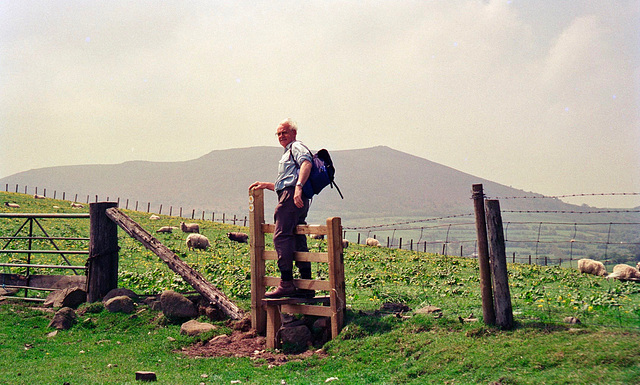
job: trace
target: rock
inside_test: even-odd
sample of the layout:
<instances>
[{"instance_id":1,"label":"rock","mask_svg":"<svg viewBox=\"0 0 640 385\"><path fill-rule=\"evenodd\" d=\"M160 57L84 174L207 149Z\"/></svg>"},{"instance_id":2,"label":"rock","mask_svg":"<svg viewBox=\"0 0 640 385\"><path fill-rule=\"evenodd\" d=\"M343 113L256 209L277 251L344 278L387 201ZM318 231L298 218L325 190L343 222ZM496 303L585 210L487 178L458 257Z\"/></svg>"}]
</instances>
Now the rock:
<instances>
[{"instance_id":1,"label":"rock","mask_svg":"<svg viewBox=\"0 0 640 385\"><path fill-rule=\"evenodd\" d=\"M198 315L198 311L196 307L192 302L182 295L173 291L169 290L162 293L160 298L163 314L172 322L180 322L189 319L196 318Z\"/></svg>"},{"instance_id":2,"label":"rock","mask_svg":"<svg viewBox=\"0 0 640 385\"><path fill-rule=\"evenodd\" d=\"M130 297L122 295L124 296L117 296L110 299L104 303L105 308L110 312L114 313L119 312L129 314L133 313L135 310L135 305L133 301Z\"/></svg>"},{"instance_id":3,"label":"rock","mask_svg":"<svg viewBox=\"0 0 640 385\"><path fill-rule=\"evenodd\" d=\"M564 320L565 323L572 324L581 324L581 322L578 318L574 317L565 317Z\"/></svg>"},{"instance_id":4,"label":"rock","mask_svg":"<svg viewBox=\"0 0 640 385\"><path fill-rule=\"evenodd\" d=\"M153 297L146 297L141 301L145 304L152 310L157 311L162 311L162 308L161 303L159 297L151 296Z\"/></svg>"},{"instance_id":5,"label":"rock","mask_svg":"<svg viewBox=\"0 0 640 385\"><path fill-rule=\"evenodd\" d=\"M400 303L384 303L381 307L380 311L384 312L401 313L405 313L411 311L411 310L407 305Z\"/></svg>"},{"instance_id":6,"label":"rock","mask_svg":"<svg viewBox=\"0 0 640 385\"><path fill-rule=\"evenodd\" d=\"M428 306L422 308L415 311L416 314L425 314L438 313L442 311L442 309L435 306L428 305Z\"/></svg>"},{"instance_id":7,"label":"rock","mask_svg":"<svg viewBox=\"0 0 640 385\"><path fill-rule=\"evenodd\" d=\"M120 296L126 296L130 298L134 301L137 301L139 297L135 292L129 289L123 288L117 288L111 290L106 294L102 300L103 303L105 303L112 298Z\"/></svg>"},{"instance_id":8,"label":"rock","mask_svg":"<svg viewBox=\"0 0 640 385\"><path fill-rule=\"evenodd\" d=\"M308 327L304 325L281 328L279 332L283 348L287 352L292 353L301 352L307 349L307 348L312 342L312 337L311 332Z\"/></svg>"},{"instance_id":9,"label":"rock","mask_svg":"<svg viewBox=\"0 0 640 385\"><path fill-rule=\"evenodd\" d=\"M229 336L225 335L219 335L209 340L209 344L224 345L230 344L231 342L231 340Z\"/></svg>"},{"instance_id":10,"label":"rock","mask_svg":"<svg viewBox=\"0 0 640 385\"><path fill-rule=\"evenodd\" d=\"M75 287L65 288L66 289L52 291L47 297L44 303L44 307L69 307L74 309L78 307L82 303L86 302L87 295L85 291L79 288Z\"/></svg>"},{"instance_id":11,"label":"rock","mask_svg":"<svg viewBox=\"0 0 640 385\"><path fill-rule=\"evenodd\" d=\"M136 380L139 381L156 381L157 377L155 372L143 371L138 371L134 374L136 375Z\"/></svg>"},{"instance_id":12,"label":"rock","mask_svg":"<svg viewBox=\"0 0 640 385\"><path fill-rule=\"evenodd\" d=\"M329 317L321 317L316 320L313 324L312 328L314 340L314 345L318 346L318 345L322 346L326 343L331 339L331 321Z\"/></svg>"},{"instance_id":13,"label":"rock","mask_svg":"<svg viewBox=\"0 0 640 385\"><path fill-rule=\"evenodd\" d=\"M75 324L77 320L77 316L75 312L72 308L68 307L64 307L56 312L52 320L48 326L60 330L67 330L71 328Z\"/></svg>"},{"instance_id":14,"label":"rock","mask_svg":"<svg viewBox=\"0 0 640 385\"><path fill-rule=\"evenodd\" d=\"M180 330L180 334L185 334L191 336L199 335L199 334L211 331L217 329L214 325L207 323L199 322L195 320L191 320L182 324Z\"/></svg>"}]
</instances>

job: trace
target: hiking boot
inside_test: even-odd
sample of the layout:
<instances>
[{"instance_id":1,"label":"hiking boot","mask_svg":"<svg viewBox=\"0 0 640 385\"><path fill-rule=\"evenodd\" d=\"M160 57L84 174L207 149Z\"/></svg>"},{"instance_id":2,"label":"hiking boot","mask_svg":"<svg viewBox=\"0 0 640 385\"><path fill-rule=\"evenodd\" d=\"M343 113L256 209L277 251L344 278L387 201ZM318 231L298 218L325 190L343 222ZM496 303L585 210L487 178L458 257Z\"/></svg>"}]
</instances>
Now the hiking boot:
<instances>
[{"instance_id":1,"label":"hiking boot","mask_svg":"<svg viewBox=\"0 0 640 385\"><path fill-rule=\"evenodd\" d=\"M290 297L295 295L297 291L293 281L285 281L281 280L279 286L275 290L265 293L265 298L275 298Z\"/></svg>"}]
</instances>

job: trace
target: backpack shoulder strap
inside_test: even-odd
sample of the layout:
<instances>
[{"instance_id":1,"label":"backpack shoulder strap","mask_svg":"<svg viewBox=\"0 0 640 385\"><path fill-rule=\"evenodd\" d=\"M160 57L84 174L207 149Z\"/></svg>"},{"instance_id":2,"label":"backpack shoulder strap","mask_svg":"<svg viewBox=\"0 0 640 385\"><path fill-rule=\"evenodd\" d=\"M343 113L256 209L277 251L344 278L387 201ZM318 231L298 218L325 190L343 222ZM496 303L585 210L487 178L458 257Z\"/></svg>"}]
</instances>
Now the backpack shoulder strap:
<instances>
[{"instance_id":1,"label":"backpack shoulder strap","mask_svg":"<svg viewBox=\"0 0 640 385\"><path fill-rule=\"evenodd\" d=\"M333 181L331 181L331 187L335 186L337 191L339 194L342 200L343 199L344 199L343 195L340 190L337 184Z\"/></svg>"},{"instance_id":2,"label":"backpack shoulder strap","mask_svg":"<svg viewBox=\"0 0 640 385\"><path fill-rule=\"evenodd\" d=\"M289 150L290 156L290 158L294 163L299 170L300 166L292 154L292 145ZM310 154L313 159L313 154L311 150L305 145L301 142L297 141L304 147L308 150ZM313 165L313 162L312 163Z\"/></svg>"}]
</instances>

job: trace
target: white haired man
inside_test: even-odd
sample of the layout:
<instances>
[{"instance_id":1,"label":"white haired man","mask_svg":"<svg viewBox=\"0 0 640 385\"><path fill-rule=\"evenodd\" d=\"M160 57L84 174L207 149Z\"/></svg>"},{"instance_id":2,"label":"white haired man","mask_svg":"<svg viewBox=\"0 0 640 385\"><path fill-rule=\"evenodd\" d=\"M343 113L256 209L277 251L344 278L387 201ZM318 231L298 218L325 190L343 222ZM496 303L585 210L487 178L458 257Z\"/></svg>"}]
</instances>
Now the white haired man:
<instances>
[{"instance_id":1,"label":"white haired man","mask_svg":"<svg viewBox=\"0 0 640 385\"><path fill-rule=\"evenodd\" d=\"M274 215L275 229L273 239L275 249L278 255L278 267L280 271L281 279L279 286L274 290L265 294L265 298L300 297L313 297L316 293L312 290L296 289L293 280L293 260L295 251L308 251L305 234L295 234L295 227L300 224L306 224L306 218L309 208L309 199L303 193L303 186L308 179L311 169L312 154L302 143L296 140L297 132L297 125L288 118L278 124L276 134L280 143L284 148L284 152L279 162L278 175L275 182L254 182L248 189L268 189L276 192L278 196L278 202ZM311 279L311 262L296 262L302 279Z\"/></svg>"}]
</instances>

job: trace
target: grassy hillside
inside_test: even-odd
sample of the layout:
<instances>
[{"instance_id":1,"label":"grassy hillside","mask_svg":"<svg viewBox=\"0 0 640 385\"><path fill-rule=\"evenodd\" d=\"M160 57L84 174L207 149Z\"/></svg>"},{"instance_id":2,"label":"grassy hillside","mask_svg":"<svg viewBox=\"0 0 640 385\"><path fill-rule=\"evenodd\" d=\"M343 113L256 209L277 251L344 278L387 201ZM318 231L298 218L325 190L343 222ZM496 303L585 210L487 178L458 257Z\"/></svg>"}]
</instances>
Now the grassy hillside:
<instances>
[{"instance_id":1,"label":"grassy hillside","mask_svg":"<svg viewBox=\"0 0 640 385\"><path fill-rule=\"evenodd\" d=\"M196 342L196 338L179 336L179 325L168 325L158 321L157 312L142 307L137 317L103 312L82 316L78 325L53 337L47 337L50 314L5 301L0 305L0 383L62 383L67 381L73 384L132 383L136 370L155 370L159 375L158 384L193 383L228 383L239 380L243 384L320 384L333 377L338 384L404 384L447 383L451 384L638 383L640 367L640 284L578 274L574 269L509 264L509 275L516 329L503 331L483 325L476 260L443 255L351 245L344 253L348 310L348 322L339 338L325 345L326 358L310 358L274 367L250 358L188 358L178 352L181 348ZM182 233L159 235L160 239L246 310L249 305L249 259L247 246L229 242L224 235L227 231L248 229L206 221L197 221L214 246L208 251L187 251ZM192 290L152 254L120 231L120 285L142 294L154 294L169 288L184 292ZM20 203L22 212L72 212L68 202L35 199L23 194L0 193L0 200ZM50 235L88 237L88 220L41 220ZM179 225L180 218L165 217L153 222L146 213L126 212L150 232L163 225ZM413 310L400 317L379 310L387 302L402 302ZM12 235L25 220L1 219L0 227L1 236ZM428 305L439 307L443 311L432 314L419 314L415 311ZM55 256L34 256L33 263L56 263ZM562 322L568 316L580 318L581 324L571 325ZM0 254L0 262L24 259ZM312 249L324 247L322 241L310 241ZM222 322L215 334L229 332ZM321 276L326 273L314 267L314 274ZM68 248L81 248L78 240ZM72 263L83 264L82 257ZM10 211L2 205L1 212Z\"/></svg>"}]
</instances>

